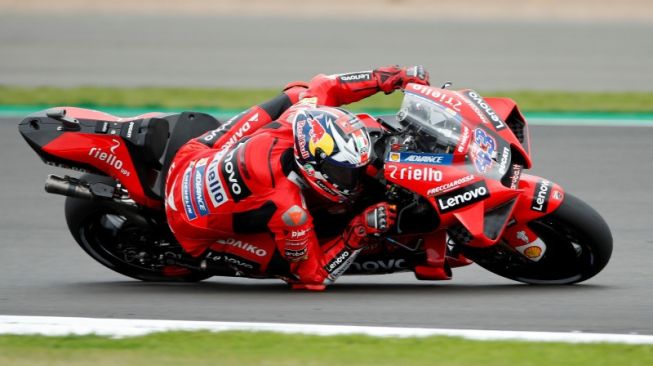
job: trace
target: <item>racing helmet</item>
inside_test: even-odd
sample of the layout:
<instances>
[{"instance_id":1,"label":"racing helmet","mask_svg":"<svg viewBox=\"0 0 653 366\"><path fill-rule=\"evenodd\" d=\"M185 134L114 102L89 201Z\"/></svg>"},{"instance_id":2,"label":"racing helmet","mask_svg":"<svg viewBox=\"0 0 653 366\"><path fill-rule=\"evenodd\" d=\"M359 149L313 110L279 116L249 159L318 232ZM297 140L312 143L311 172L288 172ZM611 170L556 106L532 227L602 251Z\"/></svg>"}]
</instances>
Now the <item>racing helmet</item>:
<instances>
[{"instance_id":1,"label":"racing helmet","mask_svg":"<svg viewBox=\"0 0 653 366\"><path fill-rule=\"evenodd\" d=\"M360 192L360 177L370 161L370 138L368 132L363 123L358 117L344 110L330 107L316 107L297 112L293 121L294 149L294 156L303 177L311 187L324 197L335 202L344 202L349 201Z\"/></svg>"}]
</instances>

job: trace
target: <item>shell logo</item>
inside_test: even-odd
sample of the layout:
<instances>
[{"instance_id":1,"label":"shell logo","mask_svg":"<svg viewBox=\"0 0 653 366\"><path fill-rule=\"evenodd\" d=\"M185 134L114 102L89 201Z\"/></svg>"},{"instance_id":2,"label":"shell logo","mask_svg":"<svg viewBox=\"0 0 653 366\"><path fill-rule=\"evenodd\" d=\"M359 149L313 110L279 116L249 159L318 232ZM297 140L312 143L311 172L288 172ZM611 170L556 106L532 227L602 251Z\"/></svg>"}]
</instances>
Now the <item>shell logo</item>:
<instances>
[{"instance_id":1,"label":"shell logo","mask_svg":"<svg viewBox=\"0 0 653 366\"><path fill-rule=\"evenodd\" d=\"M400 154L395 152L391 152L389 155L388 160L391 162L399 162L400 160Z\"/></svg>"},{"instance_id":2,"label":"shell logo","mask_svg":"<svg viewBox=\"0 0 653 366\"><path fill-rule=\"evenodd\" d=\"M536 246L532 246L530 247L525 249L523 253L527 258L532 259L540 257L542 254L542 250L540 247Z\"/></svg>"}]
</instances>

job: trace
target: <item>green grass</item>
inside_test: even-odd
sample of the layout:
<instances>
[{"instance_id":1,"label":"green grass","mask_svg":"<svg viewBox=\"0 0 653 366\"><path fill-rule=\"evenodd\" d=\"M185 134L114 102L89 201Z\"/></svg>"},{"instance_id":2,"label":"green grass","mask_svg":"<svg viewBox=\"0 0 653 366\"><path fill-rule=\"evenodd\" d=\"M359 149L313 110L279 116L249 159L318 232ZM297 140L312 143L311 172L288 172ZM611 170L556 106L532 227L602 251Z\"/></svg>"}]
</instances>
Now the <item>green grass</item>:
<instances>
[{"instance_id":1,"label":"green grass","mask_svg":"<svg viewBox=\"0 0 653 366\"><path fill-rule=\"evenodd\" d=\"M241 110L258 103L265 101L279 93L279 89L233 89L215 88L211 89L187 88L130 88L84 87L66 88L44 87L29 88L0 85L0 106L13 106L18 105L41 106L70 105L85 107L120 107L162 109L184 109L203 108ZM632 92L610 93L537 91L505 91L497 92L480 90L481 94L487 96L507 96L517 101L523 111L530 112L570 112L653 113L653 92ZM388 96L379 94L350 106L355 110L396 110L401 102L401 93L395 93Z\"/></svg>"},{"instance_id":2,"label":"green grass","mask_svg":"<svg viewBox=\"0 0 653 366\"><path fill-rule=\"evenodd\" d=\"M0 336L0 365L12 366L25 365L91 365L96 366L115 365L316 365L334 366L339 365L406 365L489 366L508 365L523 366L610 365L629 366L653 364L653 346L640 346L609 344L570 344L515 342L483 342L444 337L416 338L407 339L354 336L325 337L268 333L230 332L220 333L195 332L173 332L115 340L94 336L45 337L41 336Z\"/></svg>"}]
</instances>

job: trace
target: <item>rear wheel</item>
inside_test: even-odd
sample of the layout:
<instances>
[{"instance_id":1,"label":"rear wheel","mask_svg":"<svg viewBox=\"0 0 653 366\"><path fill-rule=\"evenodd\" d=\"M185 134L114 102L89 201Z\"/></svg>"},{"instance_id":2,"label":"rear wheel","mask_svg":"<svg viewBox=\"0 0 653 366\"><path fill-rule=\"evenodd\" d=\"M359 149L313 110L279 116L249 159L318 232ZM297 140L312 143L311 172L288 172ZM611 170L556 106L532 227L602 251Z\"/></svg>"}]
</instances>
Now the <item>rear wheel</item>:
<instances>
[{"instance_id":1,"label":"rear wheel","mask_svg":"<svg viewBox=\"0 0 653 366\"><path fill-rule=\"evenodd\" d=\"M195 282L211 277L204 272L170 264L187 255L177 243L168 239L161 233L168 231L133 210L110 201L95 201L66 197L65 213L68 226L73 236L82 249L98 262L110 269L126 276L145 281L182 282ZM99 181L109 184L115 183L111 178L87 174L80 178L90 183Z\"/></svg>"},{"instance_id":2,"label":"rear wheel","mask_svg":"<svg viewBox=\"0 0 653 366\"><path fill-rule=\"evenodd\" d=\"M528 223L529 228L546 244L546 251L539 261L533 262L505 244L500 243L490 248L481 249L468 247L464 249L465 256L491 272L510 279L531 284L571 284L584 281L596 275L607 265L612 252L613 242L610 230L603 218L592 208L581 200L569 194L565 194L564 201L557 210L546 216Z\"/></svg>"}]
</instances>

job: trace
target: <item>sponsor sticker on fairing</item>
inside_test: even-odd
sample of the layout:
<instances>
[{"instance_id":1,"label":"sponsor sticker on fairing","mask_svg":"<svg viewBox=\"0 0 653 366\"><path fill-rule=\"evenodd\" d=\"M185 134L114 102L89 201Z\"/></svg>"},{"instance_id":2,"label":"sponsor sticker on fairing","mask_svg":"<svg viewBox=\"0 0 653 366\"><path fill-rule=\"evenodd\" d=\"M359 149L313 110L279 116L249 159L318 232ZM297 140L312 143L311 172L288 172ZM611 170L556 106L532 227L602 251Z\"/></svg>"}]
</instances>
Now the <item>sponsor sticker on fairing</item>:
<instances>
[{"instance_id":1,"label":"sponsor sticker on fairing","mask_svg":"<svg viewBox=\"0 0 653 366\"><path fill-rule=\"evenodd\" d=\"M512 167L512 174L510 177L510 188L513 189L518 189L519 185L520 178L522 170L522 166L519 164L513 164Z\"/></svg>"},{"instance_id":2,"label":"sponsor sticker on fairing","mask_svg":"<svg viewBox=\"0 0 653 366\"><path fill-rule=\"evenodd\" d=\"M409 163L419 164L436 165L451 165L453 158L453 154L444 154L422 153L398 152L391 152L388 159L390 162Z\"/></svg>"},{"instance_id":3,"label":"sponsor sticker on fairing","mask_svg":"<svg viewBox=\"0 0 653 366\"><path fill-rule=\"evenodd\" d=\"M417 84L410 84L410 88L421 93L426 96L430 97L437 102L442 105L446 107L450 107L456 114L461 111L461 107L463 102L458 99L456 94L445 90L423 85Z\"/></svg>"},{"instance_id":4,"label":"sponsor sticker on fairing","mask_svg":"<svg viewBox=\"0 0 653 366\"><path fill-rule=\"evenodd\" d=\"M504 147L502 152L501 157L499 164L499 172L502 176L507 172L508 168L508 164L510 160L511 154L510 148L506 146L507 147Z\"/></svg>"},{"instance_id":5,"label":"sponsor sticker on fairing","mask_svg":"<svg viewBox=\"0 0 653 366\"><path fill-rule=\"evenodd\" d=\"M457 151L459 153L463 153L465 152L465 148L468 146L470 138L471 131L468 127L463 125L462 128L462 132L460 136L460 140L458 144Z\"/></svg>"},{"instance_id":6,"label":"sponsor sticker on fairing","mask_svg":"<svg viewBox=\"0 0 653 366\"><path fill-rule=\"evenodd\" d=\"M480 181L463 187L457 190L446 193L441 195L436 198L437 205L440 212L444 213L459 209L488 198L490 195L488 188L484 181Z\"/></svg>"},{"instance_id":7,"label":"sponsor sticker on fairing","mask_svg":"<svg viewBox=\"0 0 653 366\"><path fill-rule=\"evenodd\" d=\"M206 259L208 261L219 262L224 263L230 266L238 269L242 269L252 271L258 271L260 268L260 264L242 257L231 254L223 253L209 253Z\"/></svg>"},{"instance_id":8,"label":"sponsor sticker on fairing","mask_svg":"<svg viewBox=\"0 0 653 366\"><path fill-rule=\"evenodd\" d=\"M554 190L552 196L555 200L562 200L563 196L563 195L560 191Z\"/></svg>"},{"instance_id":9,"label":"sponsor sticker on fairing","mask_svg":"<svg viewBox=\"0 0 653 366\"><path fill-rule=\"evenodd\" d=\"M520 246L514 248L523 255L530 260L534 262L538 262L543 256L547 248L545 243L540 239L538 238L533 241Z\"/></svg>"},{"instance_id":10,"label":"sponsor sticker on fairing","mask_svg":"<svg viewBox=\"0 0 653 366\"><path fill-rule=\"evenodd\" d=\"M493 160L492 158L495 154L497 145L496 140L481 128L474 129L474 145L471 154L472 159L477 170L481 173L486 173L493 164Z\"/></svg>"},{"instance_id":11,"label":"sponsor sticker on fairing","mask_svg":"<svg viewBox=\"0 0 653 366\"><path fill-rule=\"evenodd\" d=\"M123 168L124 163L117 155L117 150L121 145L120 140L116 139L112 139L112 143L113 145L109 148L109 152L104 151L102 148L97 147L93 147L89 150L88 155L95 159L103 162L107 164L111 167L115 169L125 176L130 176L130 173L127 169ZM61 165L66 168L71 168L67 166Z\"/></svg>"},{"instance_id":12,"label":"sponsor sticker on fairing","mask_svg":"<svg viewBox=\"0 0 653 366\"><path fill-rule=\"evenodd\" d=\"M526 231L523 230L521 231L516 232L516 238L522 241L526 244L530 243L530 239L527 234Z\"/></svg>"},{"instance_id":13,"label":"sponsor sticker on fairing","mask_svg":"<svg viewBox=\"0 0 653 366\"><path fill-rule=\"evenodd\" d=\"M535 187L534 197L532 201L531 208L533 211L542 212L546 212L548 206L549 198L551 194L552 186L553 186L551 182L545 179L541 179L543 180L539 180Z\"/></svg>"},{"instance_id":14,"label":"sponsor sticker on fairing","mask_svg":"<svg viewBox=\"0 0 653 366\"><path fill-rule=\"evenodd\" d=\"M475 176L470 174L466 176L452 181L430 189L427 192L427 196L433 196L452 190L473 180Z\"/></svg>"},{"instance_id":15,"label":"sponsor sticker on fairing","mask_svg":"<svg viewBox=\"0 0 653 366\"><path fill-rule=\"evenodd\" d=\"M390 258L392 259L383 260L365 261L360 263L358 262L353 262L351 265L351 269L356 272L368 273L387 272L393 272L396 270L403 270L409 268L407 264L405 259L401 258L400 259Z\"/></svg>"},{"instance_id":16,"label":"sponsor sticker on fairing","mask_svg":"<svg viewBox=\"0 0 653 366\"><path fill-rule=\"evenodd\" d=\"M491 123L495 128L498 131L506 128L506 125L496 113L484 99L476 92L472 90L469 90L463 93L471 103L478 108L480 108L480 110L483 114ZM471 108L477 113L478 115L478 111L474 108ZM479 114L480 118L482 116Z\"/></svg>"},{"instance_id":17,"label":"sponsor sticker on fairing","mask_svg":"<svg viewBox=\"0 0 653 366\"><path fill-rule=\"evenodd\" d=\"M387 164L385 167L390 178L397 180L405 180L425 182L441 182L443 179L443 175L442 171L429 166L423 167L404 166L404 165L399 166L394 164Z\"/></svg>"}]
</instances>

